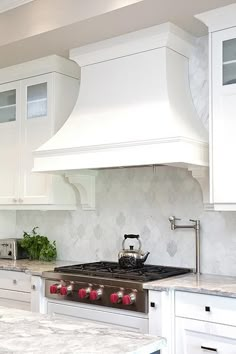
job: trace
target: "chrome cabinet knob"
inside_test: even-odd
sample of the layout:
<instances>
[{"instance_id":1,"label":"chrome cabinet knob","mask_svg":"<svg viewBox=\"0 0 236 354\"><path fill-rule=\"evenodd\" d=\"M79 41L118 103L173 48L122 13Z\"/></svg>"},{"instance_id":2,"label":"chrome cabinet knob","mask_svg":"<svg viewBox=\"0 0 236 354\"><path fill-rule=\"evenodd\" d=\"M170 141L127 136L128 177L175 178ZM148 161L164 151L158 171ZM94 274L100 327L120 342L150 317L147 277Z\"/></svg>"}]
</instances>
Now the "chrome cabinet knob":
<instances>
[{"instance_id":1,"label":"chrome cabinet knob","mask_svg":"<svg viewBox=\"0 0 236 354\"><path fill-rule=\"evenodd\" d=\"M33 284L31 287L32 290L36 290L36 286Z\"/></svg>"},{"instance_id":2,"label":"chrome cabinet knob","mask_svg":"<svg viewBox=\"0 0 236 354\"><path fill-rule=\"evenodd\" d=\"M13 282L13 284L17 284L17 280L14 279Z\"/></svg>"},{"instance_id":3,"label":"chrome cabinet knob","mask_svg":"<svg viewBox=\"0 0 236 354\"><path fill-rule=\"evenodd\" d=\"M19 203L23 203L23 199L20 198L18 199Z\"/></svg>"}]
</instances>

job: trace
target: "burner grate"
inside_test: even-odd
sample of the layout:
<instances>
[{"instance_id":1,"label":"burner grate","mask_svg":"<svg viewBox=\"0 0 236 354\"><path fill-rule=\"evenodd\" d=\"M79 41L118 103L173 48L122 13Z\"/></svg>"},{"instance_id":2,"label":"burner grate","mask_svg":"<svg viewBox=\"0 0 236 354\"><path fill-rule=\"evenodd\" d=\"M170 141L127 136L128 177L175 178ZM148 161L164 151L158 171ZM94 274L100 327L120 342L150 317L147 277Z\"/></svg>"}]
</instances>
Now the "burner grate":
<instances>
[{"instance_id":1,"label":"burner grate","mask_svg":"<svg viewBox=\"0 0 236 354\"><path fill-rule=\"evenodd\" d=\"M95 276L107 278L113 278L129 280L134 280L139 282L143 282L162 279L172 276L179 275L187 273L191 271L190 269L164 266L154 265L145 265L140 268L130 269L126 269L120 268L119 264L115 262L92 262L94 263L89 263L74 265L70 266L58 267L53 270L56 272L60 272L74 274L82 274L91 276Z\"/></svg>"}]
</instances>

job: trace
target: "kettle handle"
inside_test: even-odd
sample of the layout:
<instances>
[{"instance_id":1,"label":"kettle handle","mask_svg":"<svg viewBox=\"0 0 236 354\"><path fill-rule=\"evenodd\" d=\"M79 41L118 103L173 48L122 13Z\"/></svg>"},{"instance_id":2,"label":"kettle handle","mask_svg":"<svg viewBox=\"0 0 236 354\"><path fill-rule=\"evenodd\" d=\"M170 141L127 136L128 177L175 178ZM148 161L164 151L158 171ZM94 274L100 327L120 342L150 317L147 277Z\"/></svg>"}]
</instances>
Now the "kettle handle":
<instances>
[{"instance_id":1,"label":"kettle handle","mask_svg":"<svg viewBox=\"0 0 236 354\"><path fill-rule=\"evenodd\" d=\"M130 238L133 239L134 238L139 239L140 235L130 234L125 234L124 237L124 239Z\"/></svg>"},{"instance_id":2,"label":"kettle handle","mask_svg":"<svg viewBox=\"0 0 236 354\"><path fill-rule=\"evenodd\" d=\"M124 237L124 239L122 243L122 248L124 252L125 250L125 242L127 238L131 238L132 239L136 238L138 241L139 245L138 252L142 251L141 250L142 245L140 240L139 237L140 237L139 235L129 234L125 234Z\"/></svg>"}]
</instances>

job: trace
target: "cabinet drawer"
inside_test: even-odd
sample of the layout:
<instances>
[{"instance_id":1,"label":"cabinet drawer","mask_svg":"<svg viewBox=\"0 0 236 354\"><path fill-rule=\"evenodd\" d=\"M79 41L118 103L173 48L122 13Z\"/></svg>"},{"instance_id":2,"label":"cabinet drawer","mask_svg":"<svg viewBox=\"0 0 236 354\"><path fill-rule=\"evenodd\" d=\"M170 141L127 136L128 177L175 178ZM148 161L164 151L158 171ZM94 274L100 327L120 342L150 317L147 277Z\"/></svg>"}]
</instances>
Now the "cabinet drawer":
<instances>
[{"instance_id":1,"label":"cabinet drawer","mask_svg":"<svg viewBox=\"0 0 236 354\"><path fill-rule=\"evenodd\" d=\"M176 292L175 297L175 312L176 316L206 321L225 324L232 325L236 326L236 299L225 297L192 293L182 292Z\"/></svg>"},{"instance_id":2,"label":"cabinet drawer","mask_svg":"<svg viewBox=\"0 0 236 354\"><path fill-rule=\"evenodd\" d=\"M214 354L212 353L221 354L236 354L236 329L235 327L201 321L182 318L176 318L176 354Z\"/></svg>"},{"instance_id":3,"label":"cabinet drawer","mask_svg":"<svg viewBox=\"0 0 236 354\"><path fill-rule=\"evenodd\" d=\"M114 327L125 330L144 333L148 333L148 319L141 314L141 317L137 316L131 316L128 314L120 314L119 312L115 313L104 309L98 309L93 306L85 306L88 304L82 304L73 306L62 303L50 302L47 303L47 314L54 314L69 318L77 318L80 322L80 320L89 321L95 321Z\"/></svg>"},{"instance_id":4,"label":"cabinet drawer","mask_svg":"<svg viewBox=\"0 0 236 354\"><path fill-rule=\"evenodd\" d=\"M0 270L0 289L5 289L18 291L27 292L31 292L31 277L30 275L23 272L10 271Z\"/></svg>"}]
</instances>

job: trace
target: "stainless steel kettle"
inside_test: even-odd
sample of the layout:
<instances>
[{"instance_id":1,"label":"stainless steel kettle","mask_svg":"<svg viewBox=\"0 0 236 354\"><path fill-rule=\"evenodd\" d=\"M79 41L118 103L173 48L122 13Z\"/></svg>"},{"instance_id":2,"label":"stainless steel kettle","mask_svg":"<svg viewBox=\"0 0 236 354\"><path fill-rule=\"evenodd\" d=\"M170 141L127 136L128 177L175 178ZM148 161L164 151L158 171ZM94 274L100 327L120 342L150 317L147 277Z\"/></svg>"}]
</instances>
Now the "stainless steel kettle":
<instances>
[{"instance_id":1,"label":"stainless steel kettle","mask_svg":"<svg viewBox=\"0 0 236 354\"><path fill-rule=\"evenodd\" d=\"M119 264L121 268L135 268L142 267L148 256L150 252L143 253L141 249L142 245L140 240L139 235L129 234L124 234L124 239L122 243L122 249L119 253L118 256ZM130 246L128 250L125 247L125 243L127 239L137 239L139 245L138 249L134 249L134 246Z\"/></svg>"}]
</instances>

